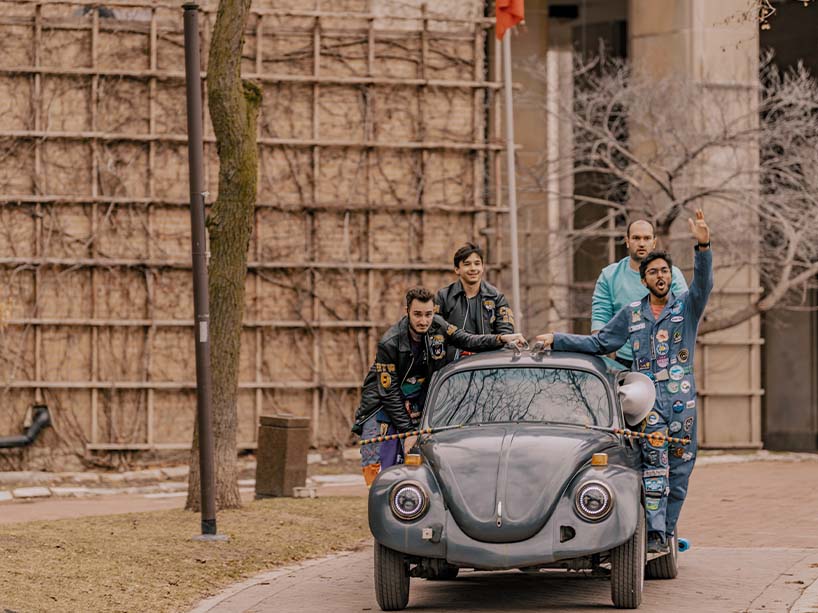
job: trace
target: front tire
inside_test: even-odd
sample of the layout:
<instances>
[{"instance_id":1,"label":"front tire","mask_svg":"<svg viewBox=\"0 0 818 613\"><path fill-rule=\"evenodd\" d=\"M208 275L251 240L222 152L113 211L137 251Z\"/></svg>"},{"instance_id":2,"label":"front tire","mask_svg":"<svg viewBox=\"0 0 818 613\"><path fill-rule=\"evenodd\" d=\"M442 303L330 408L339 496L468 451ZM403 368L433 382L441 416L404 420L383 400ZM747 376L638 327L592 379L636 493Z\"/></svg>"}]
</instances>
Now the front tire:
<instances>
[{"instance_id":1,"label":"front tire","mask_svg":"<svg viewBox=\"0 0 818 613\"><path fill-rule=\"evenodd\" d=\"M393 611L402 610L408 605L410 581L408 565L400 553L384 546L375 540L374 559L374 571L376 599L382 611Z\"/></svg>"},{"instance_id":2,"label":"front tire","mask_svg":"<svg viewBox=\"0 0 818 613\"><path fill-rule=\"evenodd\" d=\"M643 593L645 574L646 552L646 529L644 512L641 503L638 508L638 517L636 529L632 537L626 542L612 550L610 555L611 569L611 592L613 604L616 608L635 609L640 606Z\"/></svg>"},{"instance_id":3,"label":"front tire","mask_svg":"<svg viewBox=\"0 0 818 613\"><path fill-rule=\"evenodd\" d=\"M674 535L669 543L669 553L660 557L648 561L646 567L646 579L673 579L677 577L678 573L678 538Z\"/></svg>"}]
</instances>

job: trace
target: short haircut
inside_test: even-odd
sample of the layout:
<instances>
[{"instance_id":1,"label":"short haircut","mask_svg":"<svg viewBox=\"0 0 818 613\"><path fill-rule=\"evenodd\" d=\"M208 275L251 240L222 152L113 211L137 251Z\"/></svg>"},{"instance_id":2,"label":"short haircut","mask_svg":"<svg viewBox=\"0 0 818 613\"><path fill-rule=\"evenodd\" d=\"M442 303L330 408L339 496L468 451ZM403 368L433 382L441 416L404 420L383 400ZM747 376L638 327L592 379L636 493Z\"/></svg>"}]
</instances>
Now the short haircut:
<instances>
[{"instance_id":1,"label":"short haircut","mask_svg":"<svg viewBox=\"0 0 818 613\"><path fill-rule=\"evenodd\" d=\"M662 259L666 261L672 273L673 263L670 255L664 251L651 251L640 263L639 270L640 278L644 279L646 276L646 270L648 265L655 260Z\"/></svg>"},{"instance_id":2,"label":"short haircut","mask_svg":"<svg viewBox=\"0 0 818 613\"><path fill-rule=\"evenodd\" d=\"M459 267L460 263L473 254L477 254L483 262L484 260L483 252L480 247L472 243L466 243L455 252L453 260L455 269Z\"/></svg>"},{"instance_id":3,"label":"short haircut","mask_svg":"<svg viewBox=\"0 0 818 613\"><path fill-rule=\"evenodd\" d=\"M630 238L631 227L636 223L647 223L651 228L651 232L655 238L655 228L652 222L646 219L635 219L628 224L626 232L626 237Z\"/></svg>"},{"instance_id":4,"label":"short haircut","mask_svg":"<svg viewBox=\"0 0 818 613\"><path fill-rule=\"evenodd\" d=\"M428 302L433 300L434 296L431 291L421 286L417 286L408 290L406 294L406 307L409 309L413 301Z\"/></svg>"}]
</instances>

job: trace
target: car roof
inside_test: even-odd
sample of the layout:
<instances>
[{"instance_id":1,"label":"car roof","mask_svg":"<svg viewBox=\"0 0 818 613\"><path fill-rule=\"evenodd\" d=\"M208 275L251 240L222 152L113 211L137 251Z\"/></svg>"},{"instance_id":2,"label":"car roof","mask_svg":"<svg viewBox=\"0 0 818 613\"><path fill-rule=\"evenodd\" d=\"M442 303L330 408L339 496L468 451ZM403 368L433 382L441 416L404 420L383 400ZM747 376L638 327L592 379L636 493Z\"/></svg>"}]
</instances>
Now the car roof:
<instances>
[{"instance_id":1,"label":"car roof","mask_svg":"<svg viewBox=\"0 0 818 613\"><path fill-rule=\"evenodd\" d=\"M577 369L595 372L608 381L612 383L617 371L611 368L607 362L598 356L573 352L549 351L534 353L528 350L518 352L508 349L503 349L495 351L478 353L449 364L439 372L440 376L463 370L471 370L475 368L487 368L516 366Z\"/></svg>"}]
</instances>

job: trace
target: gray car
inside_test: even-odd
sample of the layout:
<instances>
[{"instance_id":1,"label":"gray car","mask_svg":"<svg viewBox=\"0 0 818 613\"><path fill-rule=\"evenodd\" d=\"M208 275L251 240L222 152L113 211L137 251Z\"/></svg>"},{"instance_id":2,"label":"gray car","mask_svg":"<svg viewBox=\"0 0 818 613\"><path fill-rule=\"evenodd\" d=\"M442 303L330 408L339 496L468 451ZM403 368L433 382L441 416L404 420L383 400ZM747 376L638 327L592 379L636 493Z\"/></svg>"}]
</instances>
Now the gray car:
<instances>
[{"instance_id":1,"label":"gray car","mask_svg":"<svg viewBox=\"0 0 818 613\"><path fill-rule=\"evenodd\" d=\"M406 463L383 471L373 483L369 495L369 525L375 540L375 590L382 610L401 610L408 604L410 576L436 580L455 580L460 568L492 570L588 569L598 575L610 575L612 600L616 608L636 608L640 605L645 577L676 577L676 543L668 554L647 562L639 441L597 428L628 428L623 413L624 379L641 376L614 370L601 358L580 354L500 351L472 356L447 366L433 377L421 427L441 430L422 435ZM653 384L648 381L650 398L637 401L640 416L652 407Z\"/></svg>"}]
</instances>

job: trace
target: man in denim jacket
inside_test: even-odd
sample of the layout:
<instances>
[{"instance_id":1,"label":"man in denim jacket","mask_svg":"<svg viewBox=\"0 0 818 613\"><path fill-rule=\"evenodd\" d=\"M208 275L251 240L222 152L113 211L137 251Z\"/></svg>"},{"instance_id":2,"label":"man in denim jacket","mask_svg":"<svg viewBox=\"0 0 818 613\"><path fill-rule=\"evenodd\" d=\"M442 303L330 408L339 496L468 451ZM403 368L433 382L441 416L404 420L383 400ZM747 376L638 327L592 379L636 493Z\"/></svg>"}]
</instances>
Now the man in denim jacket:
<instances>
[{"instance_id":1,"label":"man in denim jacket","mask_svg":"<svg viewBox=\"0 0 818 613\"><path fill-rule=\"evenodd\" d=\"M712 255L710 248L710 233L702 211L698 209L695 222L689 219L691 231L696 240L693 282L687 292L675 296L671 290L672 260L665 252L651 252L640 264L640 277L650 293L641 300L632 302L623 308L595 335L541 334L537 339L555 350L607 354L630 342L634 351L633 370L648 375L656 384L656 403L642 424L643 431L690 439L689 445L672 444L654 439L641 439L649 552L666 552L668 540L673 534L687 492L689 479L696 457L696 388L693 373L694 354L698 325L713 286Z\"/></svg>"}]
</instances>

